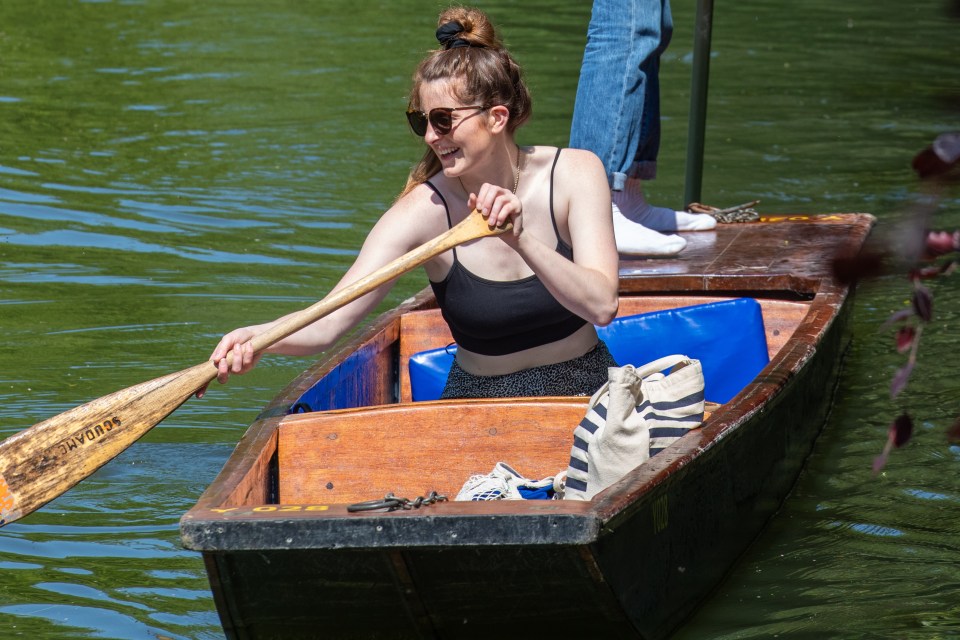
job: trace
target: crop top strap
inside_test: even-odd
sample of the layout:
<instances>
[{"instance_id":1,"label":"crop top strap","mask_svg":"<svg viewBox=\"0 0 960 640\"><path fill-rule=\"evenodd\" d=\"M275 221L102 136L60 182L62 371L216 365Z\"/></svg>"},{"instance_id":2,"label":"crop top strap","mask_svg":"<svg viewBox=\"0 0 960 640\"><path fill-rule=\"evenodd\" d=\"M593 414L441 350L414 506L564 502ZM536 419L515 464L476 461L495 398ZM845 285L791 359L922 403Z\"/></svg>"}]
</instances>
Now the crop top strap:
<instances>
[{"instance_id":1,"label":"crop top strap","mask_svg":"<svg viewBox=\"0 0 960 640\"><path fill-rule=\"evenodd\" d=\"M437 187L429 181L425 181L424 184L430 188L440 199L444 206L448 223L448 228L452 228L452 220L451 222L449 207L445 199ZM456 246L452 248L454 261L457 262Z\"/></svg>"},{"instance_id":2,"label":"crop top strap","mask_svg":"<svg viewBox=\"0 0 960 640\"><path fill-rule=\"evenodd\" d=\"M554 187L555 171L562 149L558 148L550 172L549 205L551 221L558 243L565 246L567 245L561 238L556 220L554 209ZM429 181L424 182L440 199L444 206L448 223L448 228L452 228L452 222L450 216L450 211L447 202L438 188ZM454 261L458 260L455 246L452 250Z\"/></svg>"},{"instance_id":3,"label":"crop top strap","mask_svg":"<svg viewBox=\"0 0 960 640\"><path fill-rule=\"evenodd\" d=\"M561 238L557 224L554 211L554 176L557 163L562 149L558 148L553 163L551 167L550 178L549 205L552 223L558 243L562 245L567 245Z\"/></svg>"}]
</instances>

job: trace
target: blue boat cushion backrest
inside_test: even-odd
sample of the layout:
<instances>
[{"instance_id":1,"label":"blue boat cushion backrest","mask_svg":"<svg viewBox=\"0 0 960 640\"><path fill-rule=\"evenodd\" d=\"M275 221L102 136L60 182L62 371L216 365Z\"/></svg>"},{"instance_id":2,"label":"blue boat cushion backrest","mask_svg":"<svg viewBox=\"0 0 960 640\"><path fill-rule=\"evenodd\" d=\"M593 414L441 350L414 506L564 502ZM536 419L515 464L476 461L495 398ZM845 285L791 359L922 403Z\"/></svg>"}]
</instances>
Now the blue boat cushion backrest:
<instances>
[{"instance_id":1,"label":"blue boat cushion backrest","mask_svg":"<svg viewBox=\"0 0 960 640\"><path fill-rule=\"evenodd\" d=\"M760 305L755 299L742 298L616 318L609 326L596 328L619 365L632 364L638 366L667 355L682 354L701 361L705 380L705 397L709 402L727 403L762 370L769 360L765 333ZM440 397L456 351L455 345L418 352L410 358L409 369L413 401L435 400Z\"/></svg>"}]
</instances>

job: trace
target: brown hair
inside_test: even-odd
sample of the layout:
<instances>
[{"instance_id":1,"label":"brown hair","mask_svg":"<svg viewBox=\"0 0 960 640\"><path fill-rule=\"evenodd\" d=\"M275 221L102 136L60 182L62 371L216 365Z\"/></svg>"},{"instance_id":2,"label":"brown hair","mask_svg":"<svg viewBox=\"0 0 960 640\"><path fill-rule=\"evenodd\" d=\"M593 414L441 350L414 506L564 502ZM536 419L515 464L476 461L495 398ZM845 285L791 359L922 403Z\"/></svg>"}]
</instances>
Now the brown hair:
<instances>
[{"instance_id":1,"label":"brown hair","mask_svg":"<svg viewBox=\"0 0 960 640\"><path fill-rule=\"evenodd\" d=\"M453 80L452 87L458 99L464 104L503 105L509 110L508 131L511 135L530 118L532 110L532 101L519 66L503 45L494 27L485 14L477 9L457 6L447 9L438 17L438 25L454 35L438 49L430 52L421 62L414 73L408 108L420 109L420 88L423 83L440 80ZM440 171L441 165L433 150L428 148L423 157L411 171L401 197ZM456 23L463 29L456 32Z\"/></svg>"}]
</instances>

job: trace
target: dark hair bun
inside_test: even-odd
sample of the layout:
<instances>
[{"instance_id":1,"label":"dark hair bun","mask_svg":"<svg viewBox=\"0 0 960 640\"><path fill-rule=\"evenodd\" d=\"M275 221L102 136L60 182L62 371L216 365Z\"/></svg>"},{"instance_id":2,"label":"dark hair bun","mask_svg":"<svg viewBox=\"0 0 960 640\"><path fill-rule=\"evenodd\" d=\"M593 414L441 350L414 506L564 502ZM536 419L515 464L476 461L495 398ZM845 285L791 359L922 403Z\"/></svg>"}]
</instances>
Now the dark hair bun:
<instances>
[{"instance_id":1,"label":"dark hair bun","mask_svg":"<svg viewBox=\"0 0 960 640\"><path fill-rule=\"evenodd\" d=\"M502 46L495 29L485 14L480 10L468 7L457 6L449 8L441 13L438 19L437 37L446 49L467 46L497 48ZM441 40L441 30L445 30L444 35L448 34L459 26L459 30L449 39L450 45ZM463 40L463 44L453 44Z\"/></svg>"}]
</instances>

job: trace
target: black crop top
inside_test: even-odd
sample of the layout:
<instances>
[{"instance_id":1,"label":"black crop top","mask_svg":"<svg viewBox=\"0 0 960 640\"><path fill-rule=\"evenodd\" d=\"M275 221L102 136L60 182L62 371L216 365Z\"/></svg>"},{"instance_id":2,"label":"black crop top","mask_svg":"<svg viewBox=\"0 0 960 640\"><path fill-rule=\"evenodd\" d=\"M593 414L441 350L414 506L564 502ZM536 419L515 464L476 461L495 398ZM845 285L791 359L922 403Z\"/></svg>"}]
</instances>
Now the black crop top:
<instances>
[{"instance_id":1,"label":"black crop top","mask_svg":"<svg viewBox=\"0 0 960 640\"><path fill-rule=\"evenodd\" d=\"M504 355L554 342L571 335L586 324L585 320L574 314L559 303L546 288L536 275L513 281L494 281L477 276L466 269L459 261L454 247L452 267L443 281L430 283L445 319L457 344L472 352L484 355ZM561 239L557 227L553 207L553 184L554 172L560 151L558 150L551 169L550 186L550 214L557 240L557 252L572 260L572 248ZM451 223L449 209L443 195L428 181L426 184L437 193L447 210L448 225Z\"/></svg>"}]
</instances>

